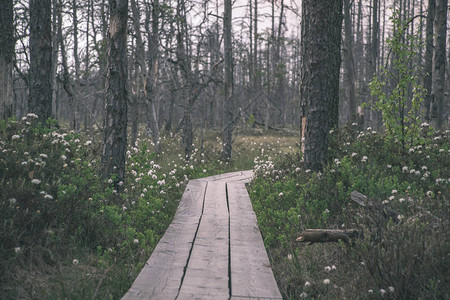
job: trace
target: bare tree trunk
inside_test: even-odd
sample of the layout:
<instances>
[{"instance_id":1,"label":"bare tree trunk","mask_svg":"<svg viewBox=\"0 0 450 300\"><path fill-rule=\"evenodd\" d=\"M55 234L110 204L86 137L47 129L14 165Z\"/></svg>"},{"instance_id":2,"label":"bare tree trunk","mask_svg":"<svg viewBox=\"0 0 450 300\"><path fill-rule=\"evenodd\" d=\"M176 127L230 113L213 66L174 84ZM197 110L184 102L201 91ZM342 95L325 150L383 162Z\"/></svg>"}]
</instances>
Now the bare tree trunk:
<instances>
[{"instance_id":1,"label":"bare tree trunk","mask_svg":"<svg viewBox=\"0 0 450 300\"><path fill-rule=\"evenodd\" d=\"M432 88L433 66L432 62L433 52L433 28L434 18L436 7L436 0L428 0L427 16L426 23L426 45L424 57L425 61L424 66L425 77L424 78L424 87L427 92L425 96L425 120L430 123L431 119L431 114L432 92Z\"/></svg>"},{"instance_id":2,"label":"bare tree trunk","mask_svg":"<svg viewBox=\"0 0 450 300\"><path fill-rule=\"evenodd\" d=\"M102 157L103 177L110 178L113 174L115 188L120 191L123 189L123 183L125 179L125 169L127 138L127 100L128 96L127 89L127 29L128 7L128 0L109 0L110 12L110 22L108 38L108 59L106 89L106 111L104 127L105 132Z\"/></svg>"},{"instance_id":3,"label":"bare tree trunk","mask_svg":"<svg viewBox=\"0 0 450 300\"><path fill-rule=\"evenodd\" d=\"M324 0L308 0L303 2L308 25L305 35L306 51L303 60L303 74L304 79L302 83L303 89L307 91L306 95L307 113L305 151L304 156L306 168L316 171L321 170L326 163L327 159L328 134L336 119L334 108L339 100L339 75L341 58L340 57L340 50L342 18L342 1L335 1L331 2Z\"/></svg>"},{"instance_id":4,"label":"bare tree trunk","mask_svg":"<svg viewBox=\"0 0 450 300\"><path fill-rule=\"evenodd\" d=\"M51 11L52 9L51 0L30 0L30 78L30 96L28 104L28 111L38 114L38 119L43 125L47 119L51 117L52 109L52 76L51 72L52 60L52 30Z\"/></svg>"},{"instance_id":5,"label":"bare tree trunk","mask_svg":"<svg viewBox=\"0 0 450 300\"><path fill-rule=\"evenodd\" d=\"M160 11L159 4L159 0L153 0L152 17L152 28L151 35L149 39L148 68L148 76L146 79L146 87L145 91L146 93L149 110L149 116L148 116L150 125L152 132L152 139L155 146L155 152L160 153L161 151L160 141L159 134L159 128L155 106L157 81L159 64L158 65L159 47L159 15Z\"/></svg>"},{"instance_id":6,"label":"bare tree trunk","mask_svg":"<svg viewBox=\"0 0 450 300\"><path fill-rule=\"evenodd\" d=\"M225 109L223 121L223 147L222 158L226 161L230 161L232 154L232 146L233 118L234 105L233 104L234 99L233 96L233 63L232 42L231 38L232 26L232 7L231 0L225 0L224 17L224 56L225 62L224 91Z\"/></svg>"},{"instance_id":7,"label":"bare tree trunk","mask_svg":"<svg viewBox=\"0 0 450 300\"><path fill-rule=\"evenodd\" d=\"M436 0L436 14L434 26L435 34L435 46L433 54L433 91L435 99L434 105L436 106L436 110L435 127L438 129L442 129L443 121L443 106L445 94L445 80L446 48L447 12L448 0Z\"/></svg>"},{"instance_id":8,"label":"bare tree trunk","mask_svg":"<svg viewBox=\"0 0 450 300\"><path fill-rule=\"evenodd\" d=\"M59 27L63 26L59 21L59 16L61 13L62 8L62 4L60 0L54 0L53 3L52 29L52 72L51 70L52 78L52 97L53 103L52 107L53 107L52 115L54 119L58 119L58 111L55 109L59 106L56 104L57 100L57 72L59 48L58 49L59 43Z\"/></svg>"},{"instance_id":9,"label":"bare tree trunk","mask_svg":"<svg viewBox=\"0 0 450 300\"><path fill-rule=\"evenodd\" d=\"M14 48L15 44L14 35L13 0L4 0L0 6L0 84L0 119L6 119L13 116L13 87L12 74L13 68Z\"/></svg>"},{"instance_id":10,"label":"bare tree trunk","mask_svg":"<svg viewBox=\"0 0 450 300\"><path fill-rule=\"evenodd\" d=\"M356 103L355 80L355 68L354 64L353 43L353 35L351 21L351 9L350 0L344 0L344 13L345 45L344 53L346 69L347 73L348 95L349 106L348 107L348 117L351 122L356 122Z\"/></svg>"}]
</instances>

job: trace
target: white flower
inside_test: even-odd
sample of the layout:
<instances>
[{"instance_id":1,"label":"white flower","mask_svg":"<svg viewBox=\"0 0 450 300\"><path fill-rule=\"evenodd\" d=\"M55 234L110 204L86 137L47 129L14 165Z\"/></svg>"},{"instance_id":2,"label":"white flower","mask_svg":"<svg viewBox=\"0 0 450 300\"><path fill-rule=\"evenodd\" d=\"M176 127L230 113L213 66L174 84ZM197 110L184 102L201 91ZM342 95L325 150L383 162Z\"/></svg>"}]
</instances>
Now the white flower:
<instances>
[{"instance_id":1,"label":"white flower","mask_svg":"<svg viewBox=\"0 0 450 300\"><path fill-rule=\"evenodd\" d=\"M19 247L15 247L14 249L15 253L20 253L21 252L21 248Z\"/></svg>"},{"instance_id":2,"label":"white flower","mask_svg":"<svg viewBox=\"0 0 450 300\"><path fill-rule=\"evenodd\" d=\"M46 159L44 158L48 158L47 154L43 154L45 153L41 154L40 153L40 157Z\"/></svg>"},{"instance_id":3,"label":"white flower","mask_svg":"<svg viewBox=\"0 0 450 300\"><path fill-rule=\"evenodd\" d=\"M78 259L73 259L73 264L76 265L79 263Z\"/></svg>"},{"instance_id":4,"label":"white flower","mask_svg":"<svg viewBox=\"0 0 450 300\"><path fill-rule=\"evenodd\" d=\"M330 266L326 266L325 269L325 271L329 272L330 270L331 272L331 267Z\"/></svg>"},{"instance_id":5,"label":"white flower","mask_svg":"<svg viewBox=\"0 0 450 300\"><path fill-rule=\"evenodd\" d=\"M396 194L398 191L394 189L393 189L391 193L394 194Z\"/></svg>"},{"instance_id":6,"label":"white flower","mask_svg":"<svg viewBox=\"0 0 450 300\"><path fill-rule=\"evenodd\" d=\"M399 201L401 203L405 201L405 198L400 198Z\"/></svg>"},{"instance_id":7,"label":"white flower","mask_svg":"<svg viewBox=\"0 0 450 300\"><path fill-rule=\"evenodd\" d=\"M139 242L139 240L138 239L134 239L133 243L136 244L140 243Z\"/></svg>"},{"instance_id":8,"label":"white flower","mask_svg":"<svg viewBox=\"0 0 450 300\"><path fill-rule=\"evenodd\" d=\"M323 283L326 285L330 284L330 279L324 279Z\"/></svg>"},{"instance_id":9,"label":"white flower","mask_svg":"<svg viewBox=\"0 0 450 300\"><path fill-rule=\"evenodd\" d=\"M203 173L206 173L208 171L205 169L203 169Z\"/></svg>"},{"instance_id":10,"label":"white flower","mask_svg":"<svg viewBox=\"0 0 450 300\"><path fill-rule=\"evenodd\" d=\"M61 155L60 157L62 160L66 160L67 158L65 155Z\"/></svg>"},{"instance_id":11,"label":"white flower","mask_svg":"<svg viewBox=\"0 0 450 300\"><path fill-rule=\"evenodd\" d=\"M284 195L283 192L280 192L279 195L279 197L282 197Z\"/></svg>"},{"instance_id":12,"label":"white flower","mask_svg":"<svg viewBox=\"0 0 450 300\"><path fill-rule=\"evenodd\" d=\"M36 184L37 185L41 183L41 180L37 179L33 179L32 181L31 179L31 183Z\"/></svg>"},{"instance_id":13,"label":"white flower","mask_svg":"<svg viewBox=\"0 0 450 300\"><path fill-rule=\"evenodd\" d=\"M428 197L432 197L433 193L432 191L428 190L426 193L426 194Z\"/></svg>"},{"instance_id":14,"label":"white flower","mask_svg":"<svg viewBox=\"0 0 450 300\"><path fill-rule=\"evenodd\" d=\"M86 141L84 145L87 146L91 145L92 143L93 142L89 140L87 141Z\"/></svg>"},{"instance_id":15,"label":"white flower","mask_svg":"<svg viewBox=\"0 0 450 300\"><path fill-rule=\"evenodd\" d=\"M12 138L12 140L15 140L20 138L20 135L13 135Z\"/></svg>"},{"instance_id":16,"label":"white flower","mask_svg":"<svg viewBox=\"0 0 450 300\"><path fill-rule=\"evenodd\" d=\"M407 166L403 166L402 168L402 172L406 173L407 171L408 173L408 167Z\"/></svg>"},{"instance_id":17,"label":"white flower","mask_svg":"<svg viewBox=\"0 0 450 300\"><path fill-rule=\"evenodd\" d=\"M394 287L390 286L389 285L388 289L390 293L394 293L395 289Z\"/></svg>"},{"instance_id":18,"label":"white flower","mask_svg":"<svg viewBox=\"0 0 450 300\"><path fill-rule=\"evenodd\" d=\"M380 289L380 291L381 295L382 295L386 294L386 290L382 289Z\"/></svg>"},{"instance_id":19,"label":"white flower","mask_svg":"<svg viewBox=\"0 0 450 300\"><path fill-rule=\"evenodd\" d=\"M47 194L43 197L46 199L52 200L53 198L53 196L48 194Z\"/></svg>"},{"instance_id":20,"label":"white flower","mask_svg":"<svg viewBox=\"0 0 450 300\"><path fill-rule=\"evenodd\" d=\"M396 198L395 197L395 195L394 197L393 195L389 197L389 201L390 199L391 201Z\"/></svg>"},{"instance_id":21,"label":"white flower","mask_svg":"<svg viewBox=\"0 0 450 300\"><path fill-rule=\"evenodd\" d=\"M369 294L373 294L373 290L371 289L369 289L368 292Z\"/></svg>"},{"instance_id":22,"label":"white flower","mask_svg":"<svg viewBox=\"0 0 450 300\"><path fill-rule=\"evenodd\" d=\"M324 213L329 213L329 211L330 210L326 209L325 208Z\"/></svg>"},{"instance_id":23,"label":"white flower","mask_svg":"<svg viewBox=\"0 0 450 300\"><path fill-rule=\"evenodd\" d=\"M110 184L114 181L111 179L109 179L108 182Z\"/></svg>"},{"instance_id":24,"label":"white flower","mask_svg":"<svg viewBox=\"0 0 450 300\"><path fill-rule=\"evenodd\" d=\"M357 153L353 152L351 155L351 157L356 157L357 155Z\"/></svg>"},{"instance_id":25,"label":"white flower","mask_svg":"<svg viewBox=\"0 0 450 300\"><path fill-rule=\"evenodd\" d=\"M332 265L331 269L334 270L336 270L338 268L334 265Z\"/></svg>"},{"instance_id":26,"label":"white flower","mask_svg":"<svg viewBox=\"0 0 450 300\"><path fill-rule=\"evenodd\" d=\"M308 281L306 281L304 285L306 287L312 286L310 285L312 284Z\"/></svg>"},{"instance_id":27,"label":"white flower","mask_svg":"<svg viewBox=\"0 0 450 300\"><path fill-rule=\"evenodd\" d=\"M287 258L289 259L287 260L292 260L293 257L292 254L288 254Z\"/></svg>"},{"instance_id":28,"label":"white flower","mask_svg":"<svg viewBox=\"0 0 450 300\"><path fill-rule=\"evenodd\" d=\"M368 158L367 156L363 156L363 159L362 157L361 162L365 162L369 159Z\"/></svg>"},{"instance_id":29,"label":"white flower","mask_svg":"<svg viewBox=\"0 0 450 300\"><path fill-rule=\"evenodd\" d=\"M300 298L307 298L307 294L304 292L303 291L300 295Z\"/></svg>"},{"instance_id":30,"label":"white flower","mask_svg":"<svg viewBox=\"0 0 450 300\"><path fill-rule=\"evenodd\" d=\"M387 167L389 169L393 168L392 167L392 165L388 164Z\"/></svg>"},{"instance_id":31,"label":"white flower","mask_svg":"<svg viewBox=\"0 0 450 300\"><path fill-rule=\"evenodd\" d=\"M37 119L38 117L38 115L34 113L29 113L28 112L27 117L32 118L33 118Z\"/></svg>"}]
</instances>

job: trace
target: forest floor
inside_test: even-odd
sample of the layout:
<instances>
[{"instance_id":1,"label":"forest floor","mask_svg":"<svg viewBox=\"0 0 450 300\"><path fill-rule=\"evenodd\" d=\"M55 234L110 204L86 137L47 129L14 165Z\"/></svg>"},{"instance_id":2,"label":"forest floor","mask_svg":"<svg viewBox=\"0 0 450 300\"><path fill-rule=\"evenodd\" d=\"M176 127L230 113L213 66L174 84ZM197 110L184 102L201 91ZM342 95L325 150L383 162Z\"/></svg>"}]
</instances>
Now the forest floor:
<instances>
[{"instance_id":1,"label":"forest floor","mask_svg":"<svg viewBox=\"0 0 450 300\"><path fill-rule=\"evenodd\" d=\"M419 142L403 150L399 143L371 130L359 131L351 125L330 134L329 163L322 172L316 173L304 169L298 147L299 137L294 133L266 132L253 129L236 129L231 163L225 163L220 159L221 143L219 131L196 132L193 152L188 163L184 160L180 137L168 135L162 137L162 154L155 154L149 137L142 132L135 145L130 145L127 154L127 180L122 194L118 194L109 183L99 176L99 162L102 139L98 132L76 132L36 126L32 115L20 120L0 123L0 217L2 224L0 235L0 299L68 298L77 299L120 299L129 288L171 222L186 184L189 180L233 171L253 169L256 177L248 188L252 202L280 291L285 299L312 298L367 299L376 298L450 298L450 268L448 256L450 245L449 218L450 132L433 132L425 126ZM350 243L300 244L294 241L302 231L309 228L356 229L362 234ZM397 220L386 218L382 210L367 209L349 200L351 191L363 192L373 202L398 212Z\"/></svg>"},{"instance_id":2,"label":"forest floor","mask_svg":"<svg viewBox=\"0 0 450 300\"><path fill-rule=\"evenodd\" d=\"M189 180L234 171L252 169L256 160L265 155L275 157L295 152L298 137L293 133L277 133L246 129L236 131L233 149L233 161L225 164L220 158L221 145L220 132L211 130L205 132L202 139L199 131L196 135L193 152L188 163L184 161L180 137L168 135L162 137L162 154L154 154L150 137L141 132L135 145L127 147L127 177L124 194L118 194L108 181L103 181L99 175L99 163L102 137L96 132L76 132L51 128L36 127L32 116L19 121L4 122L0 124L0 186L1 204L0 214L2 222L0 257L1 274L0 281L0 299L68 298L79 299L120 299L129 288L150 255L172 219L186 184Z\"/></svg>"}]
</instances>

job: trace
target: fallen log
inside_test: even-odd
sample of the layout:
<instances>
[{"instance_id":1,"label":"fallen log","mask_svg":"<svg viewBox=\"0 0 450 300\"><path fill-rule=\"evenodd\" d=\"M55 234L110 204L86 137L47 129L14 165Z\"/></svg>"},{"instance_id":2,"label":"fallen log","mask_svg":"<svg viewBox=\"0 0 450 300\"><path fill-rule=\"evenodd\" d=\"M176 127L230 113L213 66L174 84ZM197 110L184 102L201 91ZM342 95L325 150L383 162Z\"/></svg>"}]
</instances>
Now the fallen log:
<instances>
[{"instance_id":1,"label":"fallen log","mask_svg":"<svg viewBox=\"0 0 450 300\"><path fill-rule=\"evenodd\" d=\"M303 242L314 243L321 242L319 243L328 242L335 242L342 241L348 243L350 239L358 236L358 233L356 229L348 229L344 230L336 229L308 229L303 231L300 235L296 240L298 242Z\"/></svg>"}]
</instances>

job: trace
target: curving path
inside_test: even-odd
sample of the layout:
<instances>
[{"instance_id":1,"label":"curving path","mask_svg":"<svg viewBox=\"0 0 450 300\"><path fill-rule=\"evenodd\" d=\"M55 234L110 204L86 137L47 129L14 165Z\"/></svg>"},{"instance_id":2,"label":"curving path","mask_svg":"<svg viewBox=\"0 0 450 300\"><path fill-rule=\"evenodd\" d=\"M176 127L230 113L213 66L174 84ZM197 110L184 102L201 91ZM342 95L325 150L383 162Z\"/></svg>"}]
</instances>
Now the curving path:
<instances>
[{"instance_id":1,"label":"curving path","mask_svg":"<svg viewBox=\"0 0 450 300\"><path fill-rule=\"evenodd\" d=\"M129 290L122 299L237 299L282 299L273 275L257 222L245 185L253 176L252 171L244 171L223 174L189 181L173 220L149 259Z\"/></svg>"}]
</instances>

